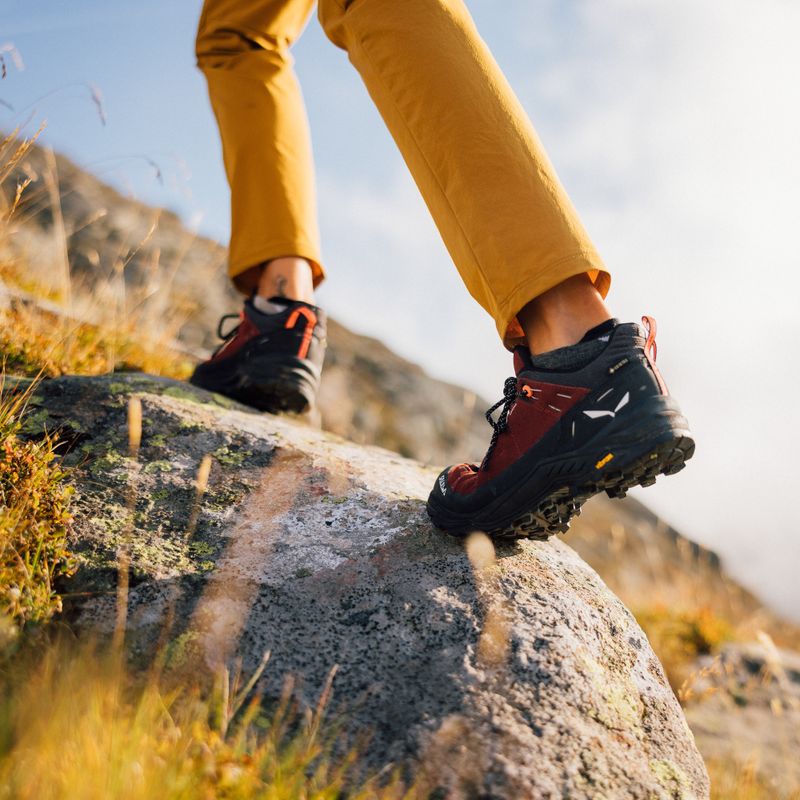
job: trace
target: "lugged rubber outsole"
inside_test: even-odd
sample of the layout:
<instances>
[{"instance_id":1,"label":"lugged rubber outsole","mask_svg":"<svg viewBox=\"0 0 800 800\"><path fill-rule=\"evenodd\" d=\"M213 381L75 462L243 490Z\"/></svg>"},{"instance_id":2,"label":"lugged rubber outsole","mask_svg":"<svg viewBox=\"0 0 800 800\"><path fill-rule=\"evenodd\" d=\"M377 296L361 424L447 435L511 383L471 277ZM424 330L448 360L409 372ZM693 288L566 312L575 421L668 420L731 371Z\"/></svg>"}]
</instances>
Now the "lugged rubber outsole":
<instances>
[{"instance_id":1,"label":"lugged rubber outsole","mask_svg":"<svg viewBox=\"0 0 800 800\"><path fill-rule=\"evenodd\" d=\"M273 413L289 412L299 414L305 412L312 403L300 387L282 382L277 381L272 383L246 385L236 390L226 392L226 394L244 404L262 411Z\"/></svg>"},{"instance_id":2,"label":"lugged rubber outsole","mask_svg":"<svg viewBox=\"0 0 800 800\"><path fill-rule=\"evenodd\" d=\"M645 454L615 471L601 472L595 477L580 482L575 486L564 486L551 492L532 509L517 516L512 523L486 532L493 539L503 541L525 538L545 540L558 533L566 533L573 517L580 515L582 505L593 496L604 491L610 498L622 498L634 486L651 486L659 475L672 475L683 469L686 463L693 455L695 447L693 439L687 435L676 437L656 445Z\"/></svg>"},{"instance_id":3,"label":"lugged rubber outsole","mask_svg":"<svg viewBox=\"0 0 800 800\"><path fill-rule=\"evenodd\" d=\"M194 372L189 383L225 396L261 411L276 413L288 412L298 414L303 413L313 406L316 393L316 385L309 368L304 366L302 360L295 358L286 363L287 357L274 359L253 359L241 365L234 364L214 371Z\"/></svg>"},{"instance_id":4,"label":"lugged rubber outsole","mask_svg":"<svg viewBox=\"0 0 800 800\"><path fill-rule=\"evenodd\" d=\"M289 383L276 381L272 383L254 384L233 387L192 381L193 385L220 394L257 410L272 413L278 413L287 412L299 414L304 413L312 404L306 392L297 386Z\"/></svg>"}]
</instances>

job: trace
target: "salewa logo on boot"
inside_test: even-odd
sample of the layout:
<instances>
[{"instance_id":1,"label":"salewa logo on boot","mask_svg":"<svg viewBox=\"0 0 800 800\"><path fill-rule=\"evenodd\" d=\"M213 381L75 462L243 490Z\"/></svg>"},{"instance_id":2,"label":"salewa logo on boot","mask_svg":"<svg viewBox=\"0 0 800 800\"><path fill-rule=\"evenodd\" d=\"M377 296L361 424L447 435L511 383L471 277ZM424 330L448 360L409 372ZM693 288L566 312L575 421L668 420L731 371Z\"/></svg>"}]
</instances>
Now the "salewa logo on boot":
<instances>
[{"instance_id":1,"label":"salewa logo on boot","mask_svg":"<svg viewBox=\"0 0 800 800\"><path fill-rule=\"evenodd\" d=\"M442 495L446 495L447 491L447 485L446 480L444 475L440 475L438 480L440 489L442 493Z\"/></svg>"},{"instance_id":2,"label":"salewa logo on boot","mask_svg":"<svg viewBox=\"0 0 800 800\"><path fill-rule=\"evenodd\" d=\"M614 410L586 410L582 412L591 419L596 419L608 416L615 419L617 413L629 402L630 397L629 392L626 392ZM601 400L604 395L597 399Z\"/></svg>"}]
</instances>

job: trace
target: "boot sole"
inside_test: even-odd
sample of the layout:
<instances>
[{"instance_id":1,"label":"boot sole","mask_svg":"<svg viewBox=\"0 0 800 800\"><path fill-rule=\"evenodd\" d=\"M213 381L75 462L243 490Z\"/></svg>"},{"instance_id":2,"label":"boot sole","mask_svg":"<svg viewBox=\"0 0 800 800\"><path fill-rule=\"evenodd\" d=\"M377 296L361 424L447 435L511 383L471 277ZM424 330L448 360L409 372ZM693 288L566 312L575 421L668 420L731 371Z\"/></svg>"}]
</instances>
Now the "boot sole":
<instances>
[{"instance_id":1,"label":"boot sole","mask_svg":"<svg viewBox=\"0 0 800 800\"><path fill-rule=\"evenodd\" d=\"M509 525L499 527L487 532L490 537L497 540L513 540L523 538L545 540L558 533L564 533L569 529L572 518L581 514L583 504L593 496L604 491L610 498L620 499L626 496L628 490L636 486L646 487L654 484L659 475L672 475L682 470L694 452L694 441L688 436L678 436L658 445L645 455L626 465L624 469L609 473L596 480L588 480L576 486L565 486L551 493L533 509L522 514Z\"/></svg>"},{"instance_id":2,"label":"boot sole","mask_svg":"<svg viewBox=\"0 0 800 800\"><path fill-rule=\"evenodd\" d=\"M212 373L196 371L190 379L190 383L199 387L225 396L261 411L276 413L287 412L300 414L312 407L315 399L317 380L306 362L295 357L253 358L241 364L226 365Z\"/></svg>"},{"instance_id":3,"label":"boot sole","mask_svg":"<svg viewBox=\"0 0 800 800\"><path fill-rule=\"evenodd\" d=\"M299 414L303 413L311 407L311 402L301 387L278 381L273 382L255 383L226 395L246 405L264 412L277 413L282 413L286 412Z\"/></svg>"}]
</instances>

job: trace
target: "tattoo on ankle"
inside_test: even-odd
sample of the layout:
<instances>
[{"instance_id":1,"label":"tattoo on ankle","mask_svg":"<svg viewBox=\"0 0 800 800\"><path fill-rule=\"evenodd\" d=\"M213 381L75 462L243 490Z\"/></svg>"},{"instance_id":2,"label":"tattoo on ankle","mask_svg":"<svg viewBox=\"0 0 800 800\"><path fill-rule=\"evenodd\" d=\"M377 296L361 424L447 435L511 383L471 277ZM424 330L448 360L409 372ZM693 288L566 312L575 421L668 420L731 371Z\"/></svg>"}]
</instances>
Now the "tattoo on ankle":
<instances>
[{"instance_id":1,"label":"tattoo on ankle","mask_svg":"<svg viewBox=\"0 0 800 800\"><path fill-rule=\"evenodd\" d=\"M276 278L276 288L275 295L281 297L286 297L286 291L287 279L281 275Z\"/></svg>"}]
</instances>

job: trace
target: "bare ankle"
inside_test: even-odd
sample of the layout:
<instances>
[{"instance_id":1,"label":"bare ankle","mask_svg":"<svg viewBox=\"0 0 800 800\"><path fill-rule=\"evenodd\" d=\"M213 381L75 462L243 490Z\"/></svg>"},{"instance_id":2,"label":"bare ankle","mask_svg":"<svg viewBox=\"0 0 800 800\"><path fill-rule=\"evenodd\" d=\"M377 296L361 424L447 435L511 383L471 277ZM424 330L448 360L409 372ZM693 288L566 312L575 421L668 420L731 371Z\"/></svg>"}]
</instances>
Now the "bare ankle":
<instances>
[{"instance_id":1,"label":"bare ankle","mask_svg":"<svg viewBox=\"0 0 800 800\"><path fill-rule=\"evenodd\" d=\"M306 259L293 256L275 258L263 266L256 290L257 294L265 298L276 297L283 297L293 300L298 300L312 304L314 303L314 293L312 269L310 264Z\"/></svg>"},{"instance_id":2,"label":"bare ankle","mask_svg":"<svg viewBox=\"0 0 800 800\"><path fill-rule=\"evenodd\" d=\"M583 273L569 278L528 303L517 315L532 353L539 354L579 342L587 331L612 317L611 313L587 274Z\"/></svg>"}]
</instances>

